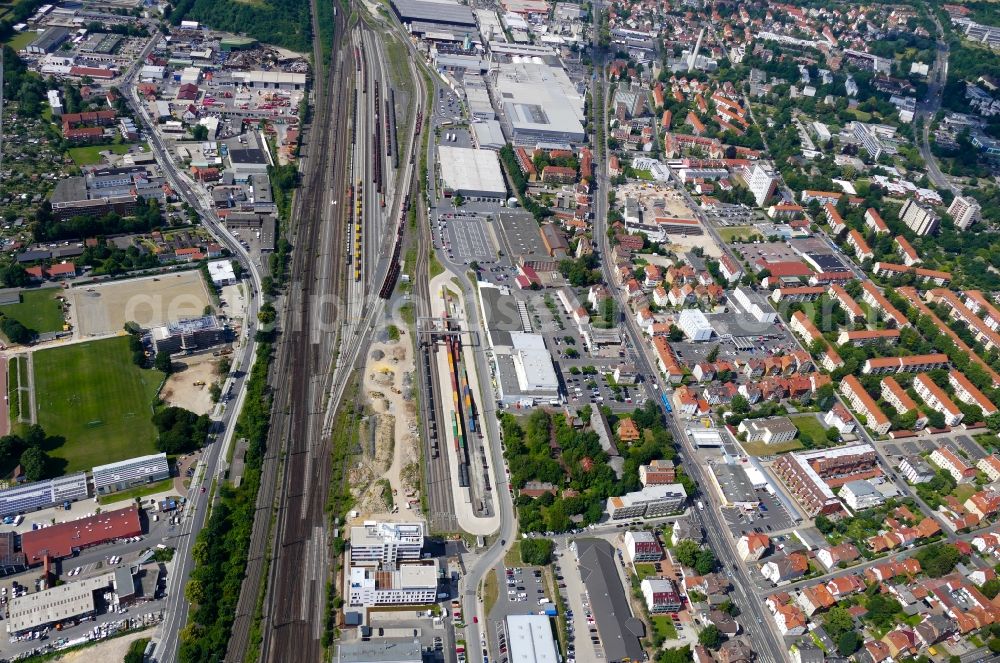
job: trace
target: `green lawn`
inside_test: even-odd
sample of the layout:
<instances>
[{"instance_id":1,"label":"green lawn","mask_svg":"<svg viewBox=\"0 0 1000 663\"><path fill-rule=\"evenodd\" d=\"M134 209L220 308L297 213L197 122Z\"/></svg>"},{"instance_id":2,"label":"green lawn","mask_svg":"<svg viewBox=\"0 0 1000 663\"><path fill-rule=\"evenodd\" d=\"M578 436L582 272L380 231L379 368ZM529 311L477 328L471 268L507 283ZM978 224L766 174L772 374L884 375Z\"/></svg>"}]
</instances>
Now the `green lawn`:
<instances>
[{"instance_id":1,"label":"green lawn","mask_svg":"<svg viewBox=\"0 0 1000 663\"><path fill-rule=\"evenodd\" d=\"M18 321L27 328L32 329L39 333L59 331L63 330L64 320L61 304L55 298L61 291L59 287L51 288L27 290L21 291L21 303L0 306L1 313Z\"/></svg>"},{"instance_id":2,"label":"green lawn","mask_svg":"<svg viewBox=\"0 0 1000 663\"><path fill-rule=\"evenodd\" d=\"M825 429L817 417L811 414L789 417L800 433L805 433L814 439L818 444L822 444L826 439L826 434Z\"/></svg>"},{"instance_id":3,"label":"green lawn","mask_svg":"<svg viewBox=\"0 0 1000 663\"><path fill-rule=\"evenodd\" d=\"M38 33L28 30L18 34L8 41L6 45L16 51L26 47L38 36Z\"/></svg>"},{"instance_id":4,"label":"green lawn","mask_svg":"<svg viewBox=\"0 0 1000 663\"><path fill-rule=\"evenodd\" d=\"M647 577L655 576L656 574L655 566L651 563L639 563L634 565L637 577L640 582Z\"/></svg>"},{"instance_id":5,"label":"green lawn","mask_svg":"<svg viewBox=\"0 0 1000 663\"><path fill-rule=\"evenodd\" d=\"M65 443L49 451L50 455L66 461L65 471L74 471L155 452L155 429L151 421L151 404L159 389L163 376L159 371L139 368L132 363L127 337L122 337L76 344L36 352L34 356L34 373L38 421L49 434L65 436Z\"/></svg>"},{"instance_id":6,"label":"green lawn","mask_svg":"<svg viewBox=\"0 0 1000 663\"><path fill-rule=\"evenodd\" d=\"M668 616L651 616L650 618L653 630L661 635L668 640L672 640L677 638L677 632L672 619Z\"/></svg>"},{"instance_id":7,"label":"green lawn","mask_svg":"<svg viewBox=\"0 0 1000 663\"><path fill-rule=\"evenodd\" d=\"M744 240L758 233L753 227L747 226L737 226L733 227L718 228L718 232L721 238L727 243L731 243L736 239Z\"/></svg>"},{"instance_id":8,"label":"green lawn","mask_svg":"<svg viewBox=\"0 0 1000 663\"><path fill-rule=\"evenodd\" d=\"M804 445L797 439L788 442L779 444L767 444L761 441L755 442L741 442L740 444L748 455L755 456L769 456L796 450L801 449Z\"/></svg>"},{"instance_id":9,"label":"green lawn","mask_svg":"<svg viewBox=\"0 0 1000 663\"><path fill-rule=\"evenodd\" d=\"M99 164L102 162L101 152L109 151L119 155L127 153L131 146L126 144L115 144L111 145L94 145L69 148L68 153L76 165L81 166Z\"/></svg>"}]
</instances>

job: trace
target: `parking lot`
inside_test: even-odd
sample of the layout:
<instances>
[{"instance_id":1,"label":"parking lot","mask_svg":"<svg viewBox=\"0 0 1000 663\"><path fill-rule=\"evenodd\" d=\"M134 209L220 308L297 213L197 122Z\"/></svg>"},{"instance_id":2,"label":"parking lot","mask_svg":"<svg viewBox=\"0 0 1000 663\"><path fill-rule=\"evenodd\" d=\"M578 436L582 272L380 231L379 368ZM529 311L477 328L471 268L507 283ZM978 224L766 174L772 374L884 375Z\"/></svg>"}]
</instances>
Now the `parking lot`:
<instances>
[{"instance_id":1,"label":"parking lot","mask_svg":"<svg viewBox=\"0 0 1000 663\"><path fill-rule=\"evenodd\" d=\"M747 512L738 508L723 508L722 513L728 525L735 537L752 531L765 534L787 530L795 526L795 522L777 497L772 496L765 491L756 491L761 504L759 509Z\"/></svg>"},{"instance_id":2,"label":"parking lot","mask_svg":"<svg viewBox=\"0 0 1000 663\"><path fill-rule=\"evenodd\" d=\"M485 219L478 217L467 217L449 218L446 223L447 233L456 260L467 264L472 261L483 262L492 261L497 258L496 250L487 232Z\"/></svg>"}]
</instances>

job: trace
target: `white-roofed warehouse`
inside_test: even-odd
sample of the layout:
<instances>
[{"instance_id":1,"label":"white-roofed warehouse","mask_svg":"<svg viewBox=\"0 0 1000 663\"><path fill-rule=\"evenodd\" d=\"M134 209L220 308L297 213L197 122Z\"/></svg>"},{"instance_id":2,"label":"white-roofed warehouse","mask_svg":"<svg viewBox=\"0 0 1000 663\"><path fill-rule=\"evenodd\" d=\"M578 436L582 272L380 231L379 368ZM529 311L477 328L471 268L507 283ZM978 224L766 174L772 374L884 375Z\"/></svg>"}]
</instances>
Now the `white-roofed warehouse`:
<instances>
[{"instance_id":1,"label":"white-roofed warehouse","mask_svg":"<svg viewBox=\"0 0 1000 663\"><path fill-rule=\"evenodd\" d=\"M498 155L495 151L446 146L442 145L438 147L441 176L446 188L466 198L473 199L506 199L507 191L501 168Z\"/></svg>"}]
</instances>

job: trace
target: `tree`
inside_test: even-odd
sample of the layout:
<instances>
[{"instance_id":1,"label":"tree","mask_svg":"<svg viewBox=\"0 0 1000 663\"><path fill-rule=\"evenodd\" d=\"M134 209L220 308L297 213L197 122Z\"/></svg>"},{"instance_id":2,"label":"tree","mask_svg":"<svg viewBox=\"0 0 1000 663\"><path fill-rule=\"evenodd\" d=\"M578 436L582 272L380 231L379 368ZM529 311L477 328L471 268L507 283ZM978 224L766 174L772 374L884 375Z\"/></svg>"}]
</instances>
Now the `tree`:
<instances>
[{"instance_id":1,"label":"tree","mask_svg":"<svg viewBox=\"0 0 1000 663\"><path fill-rule=\"evenodd\" d=\"M26 479L32 482L48 478L50 469L50 458L40 447L28 447L22 454L20 458L20 464Z\"/></svg>"},{"instance_id":2,"label":"tree","mask_svg":"<svg viewBox=\"0 0 1000 663\"><path fill-rule=\"evenodd\" d=\"M172 365L170 352L165 351L161 351L156 354L154 362L154 367L159 370L168 375L172 373Z\"/></svg>"},{"instance_id":3,"label":"tree","mask_svg":"<svg viewBox=\"0 0 1000 663\"><path fill-rule=\"evenodd\" d=\"M845 606L833 606L827 613L823 621L824 627L830 636L836 640L841 634L854 630L854 622L852 617Z\"/></svg>"},{"instance_id":4,"label":"tree","mask_svg":"<svg viewBox=\"0 0 1000 663\"><path fill-rule=\"evenodd\" d=\"M520 543L520 550L522 562L527 565L538 566L543 566L550 563L554 545L552 540L540 538L523 539Z\"/></svg>"},{"instance_id":5,"label":"tree","mask_svg":"<svg viewBox=\"0 0 1000 663\"><path fill-rule=\"evenodd\" d=\"M720 646L722 638L720 631L714 624L710 624L701 631L698 636L699 644L710 649L716 649Z\"/></svg>"},{"instance_id":6,"label":"tree","mask_svg":"<svg viewBox=\"0 0 1000 663\"><path fill-rule=\"evenodd\" d=\"M838 651L841 656L849 656L857 650L862 640L856 631L851 630L844 633L838 638Z\"/></svg>"},{"instance_id":7,"label":"tree","mask_svg":"<svg viewBox=\"0 0 1000 663\"><path fill-rule=\"evenodd\" d=\"M739 414L745 414L750 412L750 405L746 397L741 394L735 394L732 399L730 405L733 412Z\"/></svg>"}]
</instances>

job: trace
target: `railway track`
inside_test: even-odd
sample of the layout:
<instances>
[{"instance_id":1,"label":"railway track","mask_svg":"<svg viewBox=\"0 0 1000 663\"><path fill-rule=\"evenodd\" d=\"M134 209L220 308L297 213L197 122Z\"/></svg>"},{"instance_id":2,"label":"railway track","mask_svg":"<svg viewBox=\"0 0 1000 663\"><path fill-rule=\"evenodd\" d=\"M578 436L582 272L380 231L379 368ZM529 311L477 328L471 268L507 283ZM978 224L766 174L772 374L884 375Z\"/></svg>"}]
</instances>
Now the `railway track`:
<instances>
[{"instance_id":1,"label":"railway track","mask_svg":"<svg viewBox=\"0 0 1000 663\"><path fill-rule=\"evenodd\" d=\"M326 489L330 474L328 439L313 432L315 414L321 410L336 334L334 320L321 320L319 306L327 298L341 295L345 279L336 247L343 246L345 223L340 209L329 205L334 182L343 180L347 129L343 111L347 107L333 102L351 90L353 63L336 44L342 43L346 28L344 12L336 12L334 54L324 79L317 80L314 120L306 132L303 154L307 175L292 215L292 242L296 249L271 382L275 400L246 572L225 660L237 663L246 659L252 624L262 582L282 588L281 592L268 591L261 625L263 660L320 660L321 654L320 634L323 581L309 588L301 577L301 553L308 547L315 562L310 577L325 576L326 540L322 528ZM264 579L269 546L274 541L268 576ZM322 62L318 37L315 44L315 62ZM333 256L316 249L324 243ZM276 505L278 509L272 533L272 514ZM290 475L300 479L289 483Z\"/></svg>"}]
</instances>

